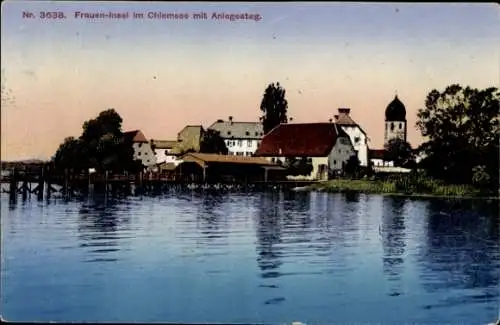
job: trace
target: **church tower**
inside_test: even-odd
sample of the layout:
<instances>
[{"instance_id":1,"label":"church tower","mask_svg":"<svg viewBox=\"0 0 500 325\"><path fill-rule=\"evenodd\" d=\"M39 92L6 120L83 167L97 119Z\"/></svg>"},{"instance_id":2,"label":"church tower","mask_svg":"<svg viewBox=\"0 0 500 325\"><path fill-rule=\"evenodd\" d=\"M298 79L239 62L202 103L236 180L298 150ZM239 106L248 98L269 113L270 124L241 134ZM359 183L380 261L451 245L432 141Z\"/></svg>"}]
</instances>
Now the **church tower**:
<instances>
[{"instance_id":1,"label":"church tower","mask_svg":"<svg viewBox=\"0 0 500 325\"><path fill-rule=\"evenodd\" d=\"M392 139L399 138L407 142L407 128L406 113L406 109L404 105L399 99L397 94L394 99L387 107L385 113L385 123L384 144L386 144Z\"/></svg>"}]
</instances>

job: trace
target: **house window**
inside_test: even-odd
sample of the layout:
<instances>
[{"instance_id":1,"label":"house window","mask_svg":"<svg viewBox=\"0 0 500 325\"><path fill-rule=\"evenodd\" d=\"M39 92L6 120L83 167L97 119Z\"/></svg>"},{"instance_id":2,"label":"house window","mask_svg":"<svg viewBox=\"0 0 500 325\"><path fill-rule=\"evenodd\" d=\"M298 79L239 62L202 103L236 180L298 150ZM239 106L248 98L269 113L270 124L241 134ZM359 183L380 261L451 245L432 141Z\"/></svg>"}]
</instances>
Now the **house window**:
<instances>
[{"instance_id":1,"label":"house window","mask_svg":"<svg viewBox=\"0 0 500 325\"><path fill-rule=\"evenodd\" d=\"M138 151L137 156L141 156L141 152L139 152Z\"/></svg>"},{"instance_id":2,"label":"house window","mask_svg":"<svg viewBox=\"0 0 500 325\"><path fill-rule=\"evenodd\" d=\"M249 134L249 131L247 131L245 132L246 136L249 136L250 132Z\"/></svg>"},{"instance_id":3,"label":"house window","mask_svg":"<svg viewBox=\"0 0 500 325\"><path fill-rule=\"evenodd\" d=\"M403 125L401 122L399 125L399 129L401 130Z\"/></svg>"},{"instance_id":4,"label":"house window","mask_svg":"<svg viewBox=\"0 0 500 325\"><path fill-rule=\"evenodd\" d=\"M255 132L255 136L258 136L260 134L257 132Z\"/></svg>"},{"instance_id":5,"label":"house window","mask_svg":"<svg viewBox=\"0 0 500 325\"><path fill-rule=\"evenodd\" d=\"M242 145L242 140L238 140L237 144L239 144L237 145L241 147Z\"/></svg>"},{"instance_id":6,"label":"house window","mask_svg":"<svg viewBox=\"0 0 500 325\"><path fill-rule=\"evenodd\" d=\"M142 143L139 143L138 146L140 149L142 147Z\"/></svg>"},{"instance_id":7,"label":"house window","mask_svg":"<svg viewBox=\"0 0 500 325\"><path fill-rule=\"evenodd\" d=\"M227 134L230 135L231 135L231 131L227 131Z\"/></svg>"},{"instance_id":8,"label":"house window","mask_svg":"<svg viewBox=\"0 0 500 325\"><path fill-rule=\"evenodd\" d=\"M356 137L355 136L354 141L356 144L360 142L360 137Z\"/></svg>"},{"instance_id":9,"label":"house window","mask_svg":"<svg viewBox=\"0 0 500 325\"><path fill-rule=\"evenodd\" d=\"M261 136L264 134L261 132L260 135Z\"/></svg>"},{"instance_id":10,"label":"house window","mask_svg":"<svg viewBox=\"0 0 500 325\"><path fill-rule=\"evenodd\" d=\"M165 150L165 155L168 155L169 151L167 150Z\"/></svg>"},{"instance_id":11,"label":"house window","mask_svg":"<svg viewBox=\"0 0 500 325\"><path fill-rule=\"evenodd\" d=\"M334 160L333 163L335 166L337 164L336 160Z\"/></svg>"}]
</instances>

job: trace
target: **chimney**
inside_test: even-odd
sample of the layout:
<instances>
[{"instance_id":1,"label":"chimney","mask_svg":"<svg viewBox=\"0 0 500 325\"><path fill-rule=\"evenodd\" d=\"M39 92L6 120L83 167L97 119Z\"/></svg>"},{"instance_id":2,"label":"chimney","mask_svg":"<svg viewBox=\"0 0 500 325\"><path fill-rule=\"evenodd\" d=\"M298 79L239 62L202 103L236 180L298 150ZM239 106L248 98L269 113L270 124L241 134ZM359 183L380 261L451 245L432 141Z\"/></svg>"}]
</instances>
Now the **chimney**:
<instances>
[{"instance_id":1,"label":"chimney","mask_svg":"<svg viewBox=\"0 0 500 325\"><path fill-rule=\"evenodd\" d=\"M329 123L332 123L333 121L333 119L331 117L329 120Z\"/></svg>"},{"instance_id":2,"label":"chimney","mask_svg":"<svg viewBox=\"0 0 500 325\"><path fill-rule=\"evenodd\" d=\"M339 108L338 110L339 114L342 114L349 115L350 111L350 108Z\"/></svg>"},{"instance_id":3,"label":"chimney","mask_svg":"<svg viewBox=\"0 0 500 325\"><path fill-rule=\"evenodd\" d=\"M338 121L339 117L339 115L334 115L335 122L336 121Z\"/></svg>"},{"instance_id":4,"label":"chimney","mask_svg":"<svg viewBox=\"0 0 500 325\"><path fill-rule=\"evenodd\" d=\"M291 123L293 121L293 117L290 117L289 120Z\"/></svg>"},{"instance_id":5,"label":"chimney","mask_svg":"<svg viewBox=\"0 0 500 325\"><path fill-rule=\"evenodd\" d=\"M231 124L233 124L233 117L231 116L229 116L228 119Z\"/></svg>"}]
</instances>

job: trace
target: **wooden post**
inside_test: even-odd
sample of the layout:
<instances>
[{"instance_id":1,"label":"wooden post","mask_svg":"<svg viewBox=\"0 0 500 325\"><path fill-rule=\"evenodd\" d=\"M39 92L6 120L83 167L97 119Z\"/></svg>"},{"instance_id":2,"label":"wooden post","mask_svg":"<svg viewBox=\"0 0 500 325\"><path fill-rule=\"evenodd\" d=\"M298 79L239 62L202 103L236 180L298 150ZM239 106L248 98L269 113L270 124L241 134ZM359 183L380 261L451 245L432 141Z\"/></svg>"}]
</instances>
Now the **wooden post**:
<instances>
[{"instance_id":1,"label":"wooden post","mask_svg":"<svg viewBox=\"0 0 500 325\"><path fill-rule=\"evenodd\" d=\"M206 168L207 168L205 164L202 168L203 170L203 185L206 181Z\"/></svg>"}]
</instances>

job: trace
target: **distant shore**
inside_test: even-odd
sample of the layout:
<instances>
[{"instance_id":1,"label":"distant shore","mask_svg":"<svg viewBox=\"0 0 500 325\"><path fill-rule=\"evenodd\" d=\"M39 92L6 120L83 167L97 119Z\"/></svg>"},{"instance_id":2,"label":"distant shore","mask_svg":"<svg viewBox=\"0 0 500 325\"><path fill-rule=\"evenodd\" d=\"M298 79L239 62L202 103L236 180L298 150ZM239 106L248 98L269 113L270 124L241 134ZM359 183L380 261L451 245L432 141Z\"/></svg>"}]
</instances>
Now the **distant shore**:
<instances>
[{"instance_id":1,"label":"distant shore","mask_svg":"<svg viewBox=\"0 0 500 325\"><path fill-rule=\"evenodd\" d=\"M302 191L327 192L332 193L355 193L376 194L388 196L399 196L421 198L439 198L462 199L472 199L499 200L499 197L489 193L488 194L482 193L478 190L470 186L445 184L430 180L415 181L401 180L380 180L358 179L337 179L317 183L297 189L297 190Z\"/></svg>"}]
</instances>

